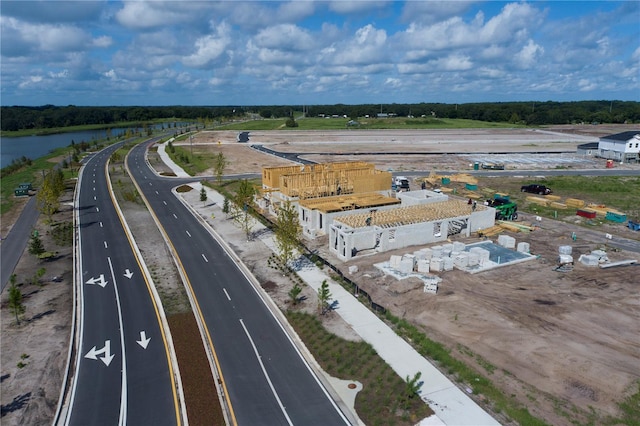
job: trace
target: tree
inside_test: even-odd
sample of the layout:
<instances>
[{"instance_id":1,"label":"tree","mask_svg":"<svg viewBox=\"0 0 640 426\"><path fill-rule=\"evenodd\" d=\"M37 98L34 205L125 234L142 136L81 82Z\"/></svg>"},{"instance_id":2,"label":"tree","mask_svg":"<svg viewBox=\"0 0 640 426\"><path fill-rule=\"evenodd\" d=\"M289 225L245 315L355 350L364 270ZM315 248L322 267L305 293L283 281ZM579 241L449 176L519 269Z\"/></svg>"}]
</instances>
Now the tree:
<instances>
[{"instance_id":1,"label":"tree","mask_svg":"<svg viewBox=\"0 0 640 426\"><path fill-rule=\"evenodd\" d=\"M254 198L256 191L253 185L247 180L247 179L243 179L240 183L238 190L234 198L233 208L234 212L234 220L241 228L245 233L248 240L254 224L254 220L250 211L253 207L254 202Z\"/></svg>"},{"instance_id":2,"label":"tree","mask_svg":"<svg viewBox=\"0 0 640 426\"><path fill-rule=\"evenodd\" d=\"M63 193L65 188L64 185L64 175L61 169L57 169L55 170L50 170L44 177L42 185L37 195L38 205L40 212L48 216L49 221L51 222L53 214L59 209L59 198Z\"/></svg>"},{"instance_id":3,"label":"tree","mask_svg":"<svg viewBox=\"0 0 640 426\"><path fill-rule=\"evenodd\" d=\"M33 255L38 256L46 251L44 247L41 239L40 239L38 231L34 230L30 238L28 252Z\"/></svg>"},{"instance_id":4,"label":"tree","mask_svg":"<svg viewBox=\"0 0 640 426\"><path fill-rule=\"evenodd\" d=\"M302 289L298 283L296 282L292 288L288 293L294 305L298 303L299 301L299 296L302 291Z\"/></svg>"},{"instance_id":5,"label":"tree","mask_svg":"<svg viewBox=\"0 0 640 426\"><path fill-rule=\"evenodd\" d=\"M219 185L221 184L224 173L226 167L229 163L223 153L219 152L214 158L214 166L213 166L216 178L217 184Z\"/></svg>"},{"instance_id":6,"label":"tree","mask_svg":"<svg viewBox=\"0 0 640 426\"><path fill-rule=\"evenodd\" d=\"M208 197L207 196L207 192L203 185L200 191L200 201L204 202L203 203L203 207L206 202Z\"/></svg>"},{"instance_id":7,"label":"tree","mask_svg":"<svg viewBox=\"0 0 640 426\"><path fill-rule=\"evenodd\" d=\"M25 307L22 301L23 296L20 290L15 283L15 274L12 275L11 285L9 289L9 296L8 305L11 312L15 315L16 321L19 326L20 323L20 317L25 311Z\"/></svg>"},{"instance_id":8,"label":"tree","mask_svg":"<svg viewBox=\"0 0 640 426\"><path fill-rule=\"evenodd\" d=\"M292 127L290 128L298 127L298 124L295 119L292 116L288 118L285 123L286 127Z\"/></svg>"},{"instance_id":9,"label":"tree","mask_svg":"<svg viewBox=\"0 0 640 426\"><path fill-rule=\"evenodd\" d=\"M408 375L406 378L406 384L403 397L407 409L411 399L415 398L419 391L423 383L419 381L421 376L421 372L419 370L411 379Z\"/></svg>"},{"instance_id":10,"label":"tree","mask_svg":"<svg viewBox=\"0 0 640 426\"><path fill-rule=\"evenodd\" d=\"M322 283L318 293L318 308L321 315L324 315L328 311L329 305L329 301L332 297L332 294L330 293L329 286L327 280L324 280Z\"/></svg>"},{"instance_id":11,"label":"tree","mask_svg":"<svg viewBox=\"0 0 640 426\"><path fill-rule=\"evenodd\" d=\"M228 214L230 211L230 202L228 198L226 197L225 197L223 202L223 206L222 209L223 213Z\"/></svg>"},{"instance_id":12,"label":"tree","mask_svg":"<svg viewBox=\"0 0 640 426\"><path fill-rule=\"evenodd\" d=\"M301 234L301 227L299 223L298 214L295 206L288 201L285 201L278 210L276 220L275 235L277 247L279 252L279 257L286 266L293 258L296 247L297 248Z\"/></svg>"}]
</instances>

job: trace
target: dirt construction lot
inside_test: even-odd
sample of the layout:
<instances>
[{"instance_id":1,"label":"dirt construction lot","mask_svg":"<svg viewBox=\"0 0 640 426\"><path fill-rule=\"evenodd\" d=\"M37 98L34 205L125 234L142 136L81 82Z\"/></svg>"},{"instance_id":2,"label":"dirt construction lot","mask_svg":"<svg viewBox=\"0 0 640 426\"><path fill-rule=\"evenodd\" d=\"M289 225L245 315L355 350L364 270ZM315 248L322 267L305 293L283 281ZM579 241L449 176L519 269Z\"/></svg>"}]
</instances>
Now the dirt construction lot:
<instances>
[{"instance_id":1,"label":"dirt construction lot","mask_svg":"<svg viewBox=\"0 0 640 426\"><path fill-rule=\"evenodd\" d=\"M599 236L592 237L572 223L543 220L535 231L528 234L511 234L516 240L530 243L531 252L539 257L531 261L472 275L456 270L441 274L442 282L436 295L422 292L422 283L412 278L400 281L384 275L372 264L388 260L391 254L411 253L420 247L355 258L346 264L332 257L323 238L316 240L313 245L371 295L373 299L396 315L416 324L432 339L443 343L455 354L489 378L509 396L526 406L531 413L550 424L601 423L609 416L619 416L617 404L637 391L640 378L640 342L637 337L640 320L640 299L638 295L638 266L601 269L577 264L571 272L554 272L559 245L572 245L574 258L605 245L604 232L639 238L621 228L603 228ZM62 376L70 327L70 254L59 248L64 266L45 265L48 276L63 275L63 283L44 282L44 286L26 286L26 324L13 325L6 303L6 291L2 296L2 424L48 424L54 410ZM372 160L382 169L406 170L453 169L466 168L473 157L490 151L571 151L579 144L597 139L598 132L614 133L630 129L587 126L578 128L558 128L548 132L519 130L510 135L505 131L451 131L395 133L389 131L378 137L388 139L393 152L413 150L428 153L423 157L405 156L397 158L374 154L370 144L347 138L358 132L323 132L303 142L300 132L257 132L251 135L250 143L262 142L279 151L304 152L316 161ZM230 162L227 173L260 173L260 167L289 164L286 160L262 153L234 140L238 132L203 132L193 139L194 153L221 151ZM262 282L279 282L279 272L263 267L269 251L248 248L241 232L229 232L225 237ZM27 281L39 265L26 253L17 271L20 281ZM610 260L640 259L640 253L607 250ZM166 249L160 244L147 244L142 253L156 250L156 262L166 262ZM575 158L574 168L604 167L597 160ZM143 215L128 215L136 228L155 225ZM365 156L344 156L356 150L371 152ZM29 355L23 368L17 367L23 353ZM349 276L348 267L358 265L358 272ZM525 166L507 163L507 168L521 168ZM573 231L579 236L575 242L570 238ZM7 218L3 217L3 235L7 225ZM478 237L460 240L474 243ZM223 220L223 214L217 215L214 222ZM505 421L500 413L494 412L500 421ZM558 153L558 158L575 157ZM215 228L223 233L227 225Z\"/></svg>"}]
</instances>

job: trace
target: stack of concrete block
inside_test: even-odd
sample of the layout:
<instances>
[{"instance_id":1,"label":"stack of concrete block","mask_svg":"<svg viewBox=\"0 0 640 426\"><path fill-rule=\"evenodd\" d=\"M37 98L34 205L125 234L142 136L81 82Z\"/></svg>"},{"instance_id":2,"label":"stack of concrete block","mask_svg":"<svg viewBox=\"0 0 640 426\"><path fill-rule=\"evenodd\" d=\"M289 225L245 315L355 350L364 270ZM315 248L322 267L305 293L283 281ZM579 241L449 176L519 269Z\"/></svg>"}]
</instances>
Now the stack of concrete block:
<instances>
[{"instance_id":1,"label":"stack of concrete block","mask_svg":"<svg viewBox=\"0 0 640 426\"><path fill-rule=\"evenodd\" d=\"M417 264L417 272L422 273L428 273L430 270L430 264L429 260L425 259L418 259Z\"/></svg>"},{"instance_id":2,"label":"stack of concrete block","mask_svg":"<svg viewBox=\"0 0 640 426\"><path fill-rule=\"evenodd\" d=\"M430 262L430 271L435 272L442 272L444 268L443 259L438 257L433 257Z\"/></svg>"},{"instance_id":3,"label":"stack of concrete block","mask_svg":"<svg viewBox=\"0 0 640 426\"><path fill-rule=\"evenodd\" d=\"M490 260L490 251L487 250L480 247L474 247L470 248L469 253L477 254L479 257L479 264L482 264L481 265Z\"/></svg>"},{"instance_id":4,"label":"stack of concrete block","mask_svg":"<svg viewBox=\"0 0 640 426\"><path fill-rule=\"evenodd\" d=\"M450 257L453 250L453 244L449 243L442 245L442 257L445 258Z\"/></svg>"},{"instance_id":5,"label":"stack of concrete block","mask_svg":"<svg viewBox=\"0 0 640 426\"><path fill-rule=\"evenodd\" d=\"M443 250L442 246L432 246L431 249L432 258L442 258L443 256Z\"/></svg>"},{"instance_id":6,"label":"stack of concrete block","mask_svg":"<svg viewBox=\"0 0 640 426\"><path fill-rule=\"evenodd\" d=\"M457 252L461 252L465 251L466 245L465 243L459 242L455 241L457 242L453 242L453 247L452 251Z\"/></svg>"},{"instance_id":7,"label":"stack of concrete block","mask_svg":"<svg viewBox=\"0 0 640 426\"><path fill-rule=\"evenodd\" d=\"M529 253L530 251L530 244L527 242L519 242L517 245L517 251L523 253Z\"/></svg>"},{"instance_id":8,"label":"stack of concrete block","mask_svg":"<svg viewBox=\"0 0 640 426\"><path fill-rule=\"evenodd\" d=\"M465 252L461 252L457 256L453 258L454 263L454 267L455 266L459 268L466 268L469 264L469 253Z\"/></svg>"},{"instance_id":9,"label":"stack of concrete block","mask_svg":"<svg viewBox=\"0 0 640 426\"><path fill-rule=\"evenodd\" d=\"M443 260L443 270L445 271L449 271L453 270L454 264L454 259L450 257L445 257L441 260Z\"/></svg>"},{"instance_id":10,"label":"stack of concrete block","mask_svg":"<svg viewBox=\"0 0 640 426\"><path fill-rule=\"evenodd\" d=\"M480 264L480 254L476 252L469 252L468 259L468 265L469 267L476 266Z\"/></svg>"},{"instance_id":11,"label":"stack of concrete block","mask_svg":"<svg viewBox=\"0 0 640 426\"><path fill-rule=\"evenodd\" d=\"M599 263L602 263L610 261L609 260L607 255L605 251L601 250L594 250L589 253L593 256L597 256L598 258Z\"/></svg>"},{"instance_id":12,"label":"stack of concrete block","mask_svg":"<svg viewBox=\"0 0 640 426\"><path fill-rule=\"evenodd\" d=\"M413 272L413 268L414 264L412 259L402 258L398 266L397 270L400 272L407 274Z\"/></svg>"},{"instance_id":13,"label":"stack of concrete block","mask_svg":"<svg viewBox=\"0 0 640 426\"><path fill-rule=\"evenodd\" d=\"M424 253L424 258L428 260L429 260L433 257L432 254L432 249L430 248L424 248L420 250L420 251Z\"/></svg>"},{"instance_id":14,"label":"stack of concrete block","mask_svg":"<svg viewBox=\"0 0 640 426\"><path fill-rule=\"evenodd\" d=\"M415 251L413 254L416 259L416 263L418 260L425 259L426 259L426 253L422 250L417 250L419 251Z\"/></svg>"},{"instance_id":15,"label":"stack of concrete block","mask_svg":"<svg viewBox=\"0 0 640 426\"><path fill-rule=\"evenodd\" d=\"M423 289L425 293L430 293L434 294L437 292L439 283L443 280L442 279L436 276L429 276L431 277L426 277L424 280L424 289Z\"/></svg>"},{"instance_id":16,"label":"stack of concrete block","mask_svg":"<svg viewBox=\"0 0 640 426\"><path fill-rule=\"evenodd\" d=\"M416 262L416 258L415 255L411 254L404 254L402 257L402 261L406 261L411 262L412 268L412 270L415 269Z\"/></svg>"},{"instance_id":17,"label":"stack of concrete block","mask_svg":"<svg viewBox=\"0 0 640 426\"><path fill-rule=\"evenodd\" d=\"M563 245L565 246L559 246L559 254L562 255L571 255L572 253L572 246L568 245Z\"/></svg>"},{"instance_id":18,"label":"stack of concrete block","mask_svg":"<svg viewBox=\"0 0 640 426\"><path fill-rule=\"evenodd\" d=\"M402 256L395 255L391 255L389 263L389 266L394 269L398 269L400 264L401 259L402 261Z\"/></svg>"},{"instance_id":19,"label":"stack of concrete block","mask_svg":"<svg viewBox=\"0 0 640 426\"><path fill-rule=\"evenodd\" d=\"M515 238L512 237L507 235L499 235L498 240L498 245L499 245L506 248L513 249L515 248L516 242Z\"/></svg>"},{"instance_id":20,"label":"stack of concrete block","mask_svg":"<svg viewBox=\"0 0 640 426\"><path fill-rule=\"evenodd\" d=\"M593 255L594 254L584 255L584 254L580 256L579 261L583 264L587 266L598 266L599 262L599 256Z\"/></svg>"}]
</instances>

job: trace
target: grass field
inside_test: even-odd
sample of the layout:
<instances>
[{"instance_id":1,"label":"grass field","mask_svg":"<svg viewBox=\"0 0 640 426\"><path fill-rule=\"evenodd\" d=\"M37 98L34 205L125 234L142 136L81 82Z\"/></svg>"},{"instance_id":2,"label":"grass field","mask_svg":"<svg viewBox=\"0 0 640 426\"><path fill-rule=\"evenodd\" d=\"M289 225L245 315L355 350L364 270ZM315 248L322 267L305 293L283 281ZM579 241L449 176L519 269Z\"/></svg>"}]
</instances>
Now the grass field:
<instances>
[{"instance_id":1,"label":"grass field","mask_svg":"<svg viewBox=\"0 0 640 426\"><path fill-rule=\"evenodd\" d=\"M363 119L356 125L348 126L349 118L322 118L313 117L297 119L298 127L285 127L286 118L256 120L219 126L214 129L223 130L242 130L246 131L261 130L343 130L348 128L352 130L365 129L371 130L378 129L456 129L479 128L507 128L520 127L509 123L494 123L462 119L442 119L430 117L424 118L413 118L399 117L380 119L375 118Z\"/></svg>"}]
</instances>

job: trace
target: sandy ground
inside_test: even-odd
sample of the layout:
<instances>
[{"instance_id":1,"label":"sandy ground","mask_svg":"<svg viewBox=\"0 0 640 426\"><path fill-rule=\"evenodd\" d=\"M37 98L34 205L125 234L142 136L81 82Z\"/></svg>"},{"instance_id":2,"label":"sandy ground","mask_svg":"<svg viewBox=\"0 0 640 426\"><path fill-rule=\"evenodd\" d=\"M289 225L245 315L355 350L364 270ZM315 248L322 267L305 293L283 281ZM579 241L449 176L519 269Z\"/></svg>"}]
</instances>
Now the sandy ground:
<instances>
[{"instance_id":1,"label":"sandy ground","mask_svg":"<svg viewBox=\"0 0 640 426\"><path fill-rule=\"evenodd\" d=\"M568 244L572 224L548 221L530 235L513 234L517 240L529 242L538 260L471 276L458 271L442 274L443 282L437 295L424 294L419 283L383 277L371 264L390 258L391 253L359 258L341 265L341 269L357 263L360 272L351 277L370 293L376 302L423 328L429 336L447 345L452 351L487 375L509 395L521 402L535 415L552 424L570 424L570 418L579 423L616 414L616 403L634 391L633 384L640 379L640 345L635 332L640 321L640 301L634 288L638 267L615 268L606 270L577 265L573 272L563 273L553 271L558 246ZM1 377L2 425L49 423L54 412L64 372L71 314L71 253L64 248L54 248L61 253L58 261L42 264L26 253L16 270L25 298L26 311L23 324L16 326L6 306L6 291L2 296L2 372ZM215 228L228 240L274 300L284 305L290 284L266 264L267 253L259 242L247 244L242 233L220 217ZM207 132L195 138L194 149L221 150L230 161L227 173L258 173L262 166L291 164L282 159L261 153L235 142L236 132ZM562 151L596 136L628 130L620 127L588 126L584 128L556 128L549 137L545 131L541 140L525 138L542 132L520 131L511 139L521 139L519 150L530 150L562 144ZM186 309L182 294L172 278L172 264L163 245L152 239L139 242L144 256L167 298L177 300L177 305L165 307L179 315ZM469 161L469 157L439 154L423 158L406 157L391 165L377 155L375 162L385 169L403 167L423 170L428 157L435 168L448 158L452 168ZM275 132L267 139L279 150L303 151L302 146L295 147L291 132ZM43 286L25 284L40 266L48 269L44 278L62 274L62 282L43 281ZM144 227L153 227L145 213L135 210L124 214L145 234ZM346 338L357 338L337 317L326 319L332 330ZM324 143L304 142L307 152L333 152L332 135ZM597 247L603 242L578 239L574 247L574 255ZM425 150L434 143L403 142L402 149ZM610 252L611 260L631 258L638 254ZM357 141L351 145L337 144L347 151L367 148ZM3 215L2 233L11 226L11 215ZM469 153L469 146L458 144L460 151ZM490 130L483 132L482 138L493 138ZM151 158L151 164L162 169L157 159ZM320 240L315 242L322 251L325 244ZM310 301L315 295L305 288ZM27 366L18 369L20 360ZM70 217L70 208L62 212Z\"/></svg>"}]
</instances>

